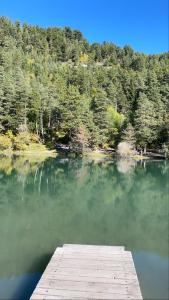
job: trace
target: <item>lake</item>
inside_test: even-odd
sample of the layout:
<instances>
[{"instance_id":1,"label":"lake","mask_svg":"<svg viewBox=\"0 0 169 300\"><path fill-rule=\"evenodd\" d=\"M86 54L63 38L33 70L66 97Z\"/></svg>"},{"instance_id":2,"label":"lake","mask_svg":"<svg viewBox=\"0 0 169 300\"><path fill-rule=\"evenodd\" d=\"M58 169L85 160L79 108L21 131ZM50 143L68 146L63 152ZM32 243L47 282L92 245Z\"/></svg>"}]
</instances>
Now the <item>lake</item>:
<instances>
[{"instance_id":1,"label":"lake","mask_svg":"<svg viewBox=\"0 0 169 300\"><path fill-rule=\"evenodd\" d=\"M137 162L130 160L103 160L77 159L62 157L42 159L34 157L26 158L22 157L10 158L0 157L0 299L17 299L28 300L52 254L56 247L68 243L94 244L107 245L123 245L132 252L144 299L169 299L169 245L168 241L169 233L169 163L165 161L155 161Z\"/></svg>"}]
</instances>

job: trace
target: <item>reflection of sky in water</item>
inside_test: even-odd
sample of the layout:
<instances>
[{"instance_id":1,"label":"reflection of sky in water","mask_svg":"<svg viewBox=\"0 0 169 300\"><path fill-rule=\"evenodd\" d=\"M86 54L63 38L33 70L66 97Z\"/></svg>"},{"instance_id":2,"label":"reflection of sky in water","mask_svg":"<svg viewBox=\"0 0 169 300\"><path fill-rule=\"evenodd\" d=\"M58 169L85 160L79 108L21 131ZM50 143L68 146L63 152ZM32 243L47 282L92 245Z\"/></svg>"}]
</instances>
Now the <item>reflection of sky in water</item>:
<instances>
[{"instance_id":1,"label":"reflection of sky in water","mask_svg":"<svg viewBox=\"0 0 169 300\"><path fill-rule=\"evenodd\" d=\"M32 287L34 287L36 285L40 278L40 273L34 273L32 274L26 274L19 276L13 276L10 278L5 278L0 280L0 299L4 299L9 300L7 299L16 300L24 300L29 299L30 296L32 292ZM22 299L21 297L22 294Z\"/></svg>"},{"instance_id":2,"label":"reflection of sky in water","mask_svg":"<svg viewBox=\"0 0 169 300\"><path fill-rule=\"evenodd\" d=\"M165 258L162 257L154 253L144 252L146 251L139 251L141 252L137 252L133 253L134 262L136 267L139 280L143 293L143 296L147 296L143 299L159 299L157 300L169 299L169 259ZM161 295L163 295L163 299L161 299Z\"/></svg>"}]
</instances>

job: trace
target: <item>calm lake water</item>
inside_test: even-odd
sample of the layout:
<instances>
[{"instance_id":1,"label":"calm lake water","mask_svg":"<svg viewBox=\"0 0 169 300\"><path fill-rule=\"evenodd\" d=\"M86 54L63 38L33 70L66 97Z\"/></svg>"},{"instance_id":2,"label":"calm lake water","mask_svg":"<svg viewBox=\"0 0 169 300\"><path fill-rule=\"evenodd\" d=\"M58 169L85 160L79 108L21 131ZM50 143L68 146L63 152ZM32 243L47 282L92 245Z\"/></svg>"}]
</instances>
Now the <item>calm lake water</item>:
<instances>
[{"instance_id":1,"label":"calm lake water","mask_svg":"<svg viewBox=\"0 0 169 300\"><path fill-rule=\"evenodd\" d=\"M49 158L45 160L19 157L14 159L8 158L0 158L0 299L20 299L25 300L29 298L47 263L56 247L65 243L76 243L110 245L123 245L132 252L144 299L169 299L169 245L168 241L169 231L169 196L168 192L169 168L169 163L164 161L158 162L147 161L145 163L121 160L117 161L109 160L101 161L61 158Z\"/></svg>"}]
</instances>

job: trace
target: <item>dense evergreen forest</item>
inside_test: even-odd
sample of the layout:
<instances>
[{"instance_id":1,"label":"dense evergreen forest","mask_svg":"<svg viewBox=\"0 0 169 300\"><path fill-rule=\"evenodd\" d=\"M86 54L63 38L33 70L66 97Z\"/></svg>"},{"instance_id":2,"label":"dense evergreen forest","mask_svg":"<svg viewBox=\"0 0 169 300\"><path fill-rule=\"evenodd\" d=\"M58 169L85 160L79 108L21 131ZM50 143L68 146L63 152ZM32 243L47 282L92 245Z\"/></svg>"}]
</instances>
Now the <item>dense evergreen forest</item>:
<instances>
[{"instance_id":1,"label":"dense evergreen forest","mask_svg":"<svg viewBox=\"0 0 169 300\"><path fill-rule=\"evenodd\" d=\"M11 147L22 149L30 140L39 141L53 148L58 143L69 145L82 144L84 148L115 148L120 141L126 140L138 149L149 148L166 150L169 145L169 54L149 55L134 52L127 44L123 49L111 43L95 44L89 44L80 31L69 28L42 28L17 22L13 23L5 17L0 17L0 149Z\"/></svg>"}]
</instances>

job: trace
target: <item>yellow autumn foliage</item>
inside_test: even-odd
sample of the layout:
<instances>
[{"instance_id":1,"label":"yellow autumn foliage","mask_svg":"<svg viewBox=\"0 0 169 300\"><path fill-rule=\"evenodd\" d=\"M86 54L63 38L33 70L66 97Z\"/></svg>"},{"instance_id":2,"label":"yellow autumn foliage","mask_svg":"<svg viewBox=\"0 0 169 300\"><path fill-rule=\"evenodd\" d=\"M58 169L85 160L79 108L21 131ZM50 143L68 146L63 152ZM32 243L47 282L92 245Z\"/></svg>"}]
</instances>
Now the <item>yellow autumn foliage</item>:
<instances>
[{"instance_id":1,"label":"yellow autumn foliage","mask_svg":"<svg viewBox=\"0 0 169 300\"><path fill-rule=\"evenodd\" d=\"M107 118L110 123L110 125L111 123L113 127L119 128L121 127L123 123L125 118L123 114L117 112L115 108L111 105L109 107L108 105L107 112Z\"/></svg>"},{"instance_id":2,"label":"yellow autumn foliage","mask_svg":"<svg viewBox=\"0 0 169 300\"><path fill-rule=\"evenodd\" d=\"M0 150L7 150L12 148L12 142L10 138L11 137L9 137L6 135L2 135L4 134L0 135Z\"/></svg>"},{"instance_id":3,"label":"yellow autumn foliage","mask_svg":"<svg viewBox=\"0 0 169 300\"><path fill-rule=\"evenodd\" d=\"M81 53L80 56L79 61L82 63L87 63L89 58L89 56L85 53Z\"/></svg>"}]
</instances>

